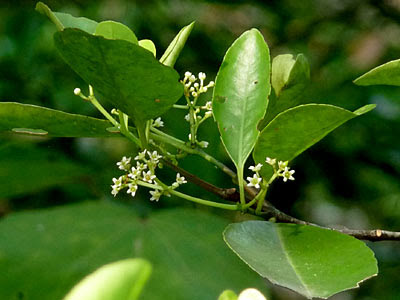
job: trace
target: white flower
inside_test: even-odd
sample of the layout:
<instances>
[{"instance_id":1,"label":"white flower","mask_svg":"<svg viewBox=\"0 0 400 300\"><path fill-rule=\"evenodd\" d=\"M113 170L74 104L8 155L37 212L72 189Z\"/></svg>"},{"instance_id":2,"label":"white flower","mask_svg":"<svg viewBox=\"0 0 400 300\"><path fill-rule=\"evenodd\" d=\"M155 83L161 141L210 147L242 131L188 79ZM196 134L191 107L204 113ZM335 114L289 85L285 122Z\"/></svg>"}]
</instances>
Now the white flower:
<instances>
[{"instance_id":1,"label":"white flower","mask_svg":"<svg viewBox=\"0 0 400 300\"><path fill-rule=\"evenodd\" d=\"M195 82L197 83L194 83L194 87L197 88L199 87L199 83Z\"/></svg>"},{"instance_id":2,"label":"white flower","mask_svg":"<svg viewBox=\"0 0 400 300\"><path fill-rule=\"evenodd\" d=\"M186 114L188 115L185 115L184 119L188 122L190 121L190 114Z\"/></svg>"},{"instance_id":3,"label":"white flower","mask_svg":"<svg viewBox=\"0 0 400 300\"><path fill-rule=\"evenodd\" d=\"M201 88L200 91L200 92L205 93L207 92L208 88L205 86Z\"/></svg>"},{"instance_id":4,"label":"white flower","mask_svg":"<svg viewBox=\"0 0 400 300\"><path fill-rule=\"evenodd\" d=\"M260 183L262 179L262 178L258 176L260 175L254 174L253 177L247 177L247 180L250 182L246 185L250 187L254 186L256 188L260 188L259 182Z\"/></svg>"},{"instance_id":5,"label":"white flower","mask_svg":"<svg viewBox=\"0 0 400 300\"><path fill-rule=\"evenodd\" d=\"M249 288L244 290L239 294L238 300L266 300L266 298L257 290L253 288Z\"/></svg>"},{"instance_id":6,"label":"white flower","mask_svg":"<svg viewBox=\"0 0 400 300\"><path fill-rule=\"evenodd\" d=\"M127 171L129 170L130 166L131 157L127 158L128 157L123 156L122 160L119 162L117 162L117 166L122 170Z\"/></svg>"},{"instance_id":7,"label":"white flower","mask_svg":"<svg viewBox=\"0 0 400 300\"><path fill-rule=\"evenodd\" d=\"M196 77L193 75L192 74L189 78L190 83L191 82L195 82L196 81Z\"/></svg>"},{"instance_id":8,"label":"white flower","mask_svg":"<svg viewBox=\"0 0 400 300\"><path fill-rule=\"evenodd\" d=\"M137 179L139 177L142 170L142 168L138 167L137 168L133 167L132 166L130 173L129 172L128 177L132 178L133 179Z\"/></svg>"},{"instance_id":9,"label":"white flower","mask_svg":"<svg viewBox=\"0 0 400 300\"><path fill-rule=\"evenodd\" d=\"M150 171L146 171L148 172L143 171L143 180L149 183L153 183L153 180L157 177Z\"/></svg>"},{"instance_id":10,"label":"white flower","mask_svg":"<svg viewBox=\"0 0 400 300\"><path fill-rule=\"evenodd\" d=\"M278 163L278 167L280 171L284 170L288 165L288 161L279 161Z\"/></svg>"},{"instance_id":11,"label":"white flower","mask_svg":"<svg viewBox=\"0 0 400 300\"><path fill-rule=\"evenodd\" d=\"M207 118L212 116L212 111L208 111L206 112L205 113L205 117L207 117Z\"/></svg>"},{"instance_id":12,"label":"white flower","mask_svg":"<svg viewBox=\"0 0 400 300\"><path fill-rule=\"evenodd\" d=\"M159 201L159 199L162 194L163 193L158 190L153 190L155 191L150 191L150 193L152 196L150 199L150 201Z\"/></svg>"},{"instance_id":13,"label":"white flower","mask_svg":"<svg viewBox=\"0 0 400 300\"><path fill-rule=\"evenodd\" d=\"M176 176L176 183L179 185L186 183L187 183L187 180L186 182L185 177L180 175L180 173L177 173Z\"/></svg>"},{"instance_id":14,"label":"white flower","mask_svg":"<svg viewBox=\"0 0 400 300\"><path fill-rule=\"evenodd\" d=\"M192 92L196 91L195 90L195 88L194 87L190 87L189 91Z\"/></svg>"},{"instance_id":15,"label":"white flower","mask_svg":"<svg viewBox=\"0 0 400 300\"><path fill-rule=\"evenodd\" d=\"M267 161L265 162L272 166L274 166L276 163L276 159L272 159L268 157L267 156L265 161Z\"/></svg>"},{"instance_id":16,"label":"white flower","mask_svg":"<svg viewBox=\"0 0 400 300\"><path fill-rule=\"evenodd\" d=\"M188 71L186 72L185 72L184 76L185 74L185 77L189 78L192 74L192 73Z\"/></svg>"},{"instance_id":17,"label":"white flower","mask_svg":"<svg viewBox=\"0 0 400 300\"><path fill-rule=\"evenodd\" d=\"M118 193L120 189L120 187L116 185L113 185L111 186L112 188L111 194L115 197Z\"/></svg>"},{"instance_id":18,"label":"white flower","mask_svg":"<svg viewBox=\"0 0 400 300\"><path fill-rule=\"evenodd\" d=\"M214 87L215 84L214 81L210 81L208 85L206 86L208 87L211 88L209 87Z\"/></svg>"},{"instance_id":19,"label":"white flower","mask_svg":"<svg viewBox=\"0 0 400 300\"><path fill-rule=\"evenodd\" d=\"M206 78L206 74L202 72L201 71L198 75L198 76L200 80L204 80Z\"/></svg>"},{"instance_id":20,"label":"white flower","mask_svg":"<svg viewBox=\"0 0 400 300\"><path fill-rule=\"evenodd\" d=\"M206 102L206 103L204 107L206 109L210 111L212 110L212 103L213 102L210 101Z\"/></svg>"},{"instance_id":21,"label":"white flower","mask_svg":"<svg viewBox=\"0 0 400 300\"><path fill-rule=\"evenodd\" d=\"M164 126L164 122L162 121L160 117L157 118L157 119L153 121L153 126L156 127L162 127Z\"/></svg>"},{"instance_id":22,"label":"white flower","mask_svg":"<svg viewBox=\"0 0 400 300\"><path fill-rule=\"evenodd\" d=\"M192 93L191 93L193 97L198 97L198 93L197 93L193 91Z\"/></svg>"},{"instance_id":23,"label":"white flower","mask_svg":"<svg viewBox=\"0 0 400 300\"><path fill-rule=\"evenodd\" d=\"M209 144L207 141L202 141L198 143L201 148L207 148Z\"/></svg>"},{"instance_id":24,"label":"white flower","mask_svg":"<svg viewBox=\"0 0 400 300\"><path fill-rule=\"evenodd\" d=\"M254 172L259 172L261 169L263 165L259 163L255 166L251 166L248 168Z\"/></svg>"},{"instance_id":25,"label":"white flower","mask_svg":"<svg viewBox=\"0 0 400 300\"><path fill-rule=\"evenodd\" d=\"M124 180L124 176L120 176L117 180L117 178L113 178L112 180L115 186L120 187L121 187Z\"/></svg>"},{"instance_id":26,"label":"white flower","mask_svg":"<svg viewBox=\"0 0 400 300\"><path fill-rule=\"evenodd\" d=\"M143 151L138 153L138 155L133 159L138 160L143 160L145 157L145 155L147 151L146 149L144 150Z\"/></svg>"},{"instance_id":27,"label":"white flower","mask_svg":"<svg viewBox=\"0 0 400 300\"><path fill-rule=\"evenodd\" d=\"M138 188L139 187L135 184L129 184L128 187L127 193L132 195L132 197L134 197L136 192Z\"/></svg>"},{"instance_id":28,"label":"white flower","mask_svg":"<svg viewBox=\"0 0 400 300\"><path fill-rule=\"evenodd\" d=\"M188 137L189 140L191 140L191 134L189 134Z\"/></svg>"},{"instance_id":29,"label":"white flower","mask_svg":"<svg viewBox=\"0 0 400 300\"><path fill-rule=\"evenodd\" d=\"M81 89L79 88L75 88L74 90L74 94L77 96L81 94Z\"/></svg>"},{"instance_id":30,"label":"white flower","mask_svg":"<svg viewBox=\"0 0 400 300\"><path fill-rule=\"evenodd\" d=\"M291 170L287 167L284 168L286 169L284 169L282 174L283 180L285 183L288 180L294 180L296 179L292 176L295 172L295 170Z\"/></svg>"},{"instance_id":31,"label":"white flower","mask_svg":"<svg viewBox=\"0 0 400 300\"><path fill-rule=\"evenodd\" d=\"M162 158L162 156L160 155L158 155L157 151L153 151L151 154L148 150L148 154L150 158L151 162L155 163L154 164L158 163L160 158Z\"/></svg>"},{"instance_id":32,"label":"white flower","mask_svg":"<svg viewBox=\"0 0 400 300\"><path fill-rule=\"evenodd\" d=\"M148 168L147 164L142 163L138 162L137 163L136 169L140 170L141 171L142 171Z\"/></svg>"}]
</instances>

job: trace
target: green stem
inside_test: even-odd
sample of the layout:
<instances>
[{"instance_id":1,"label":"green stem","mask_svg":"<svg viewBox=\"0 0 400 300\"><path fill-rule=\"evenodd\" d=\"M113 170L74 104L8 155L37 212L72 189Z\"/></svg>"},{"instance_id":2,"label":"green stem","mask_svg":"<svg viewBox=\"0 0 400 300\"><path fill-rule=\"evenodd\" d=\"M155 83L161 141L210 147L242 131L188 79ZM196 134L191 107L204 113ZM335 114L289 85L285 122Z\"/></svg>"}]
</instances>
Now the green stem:
<instances>
[{"instance_id":1,"label":"green stem","mask_svg":"<svg viewBox=\"0 0 400 300\"><path fill-rule=\"evenodd\" d=\"M113 125L119 129L120 127L118 122L109 114L97 100L93 95L92 95L88 97L89 101L107 118Z\"/></svg>"},{"instance_id":2,"label":"green stem","mask_svg":"<svg viewBox=\"0 0 400 300\"><path fill-rule=\"evenodd\" d=\"M138 185L153 189L158 190L162 190L164 189L160 186L155 184L151 184L143 181L138 180L140 181L137 181L137 183Z\"/></svg>"},{"instance_id":3,"label":"green stem","mask_svg":"<svg viewBox=\"0 0 400 300\"><path fill-rule=\"evenodd\" d=\"M137 122L139 123L135 124L138 132L139 138L141 145L142 150L147 149L148 147L148 141L146 137L146 123L141 122Z\"/></svg>"},{"instance_id":4,"label":"green stem","mask_svg":"<svg viewBox=\"0 0 400 300\"><path fill-rule=\"evenodd\" d=\"M169 193L184 199L200 204L218 208L235 211L240 210L240 206L231 204L227 204L210 201L195 197L173 190L170 190Z\"/></svg>"},{"instance_id":5,"label":"green stem","mask_svg":"<svg viewBox=\"0 0 400 300\"><path fill-rule=\"evenodd\" d=\"M179 105L175 104L174 103L173 108L182 109L183 109L187 110L188 108L188 106L186 105Z\"/></svg>"},{"instance_id":6,"label":"green stem","mask_svg":"<svg viewBox=\"0 0 400 300\"><path fill-rule=\"evenodd\" d=\"M263 187L255 199L257 198L257 204L256 211L255 211L258 216L261 212L265 198L268 189L268 185L267 185Z\"/></svg>"},{"instance_id":7,"label":"green stem","mask_svg":"<svg viewBox=\"0 0 400 300\"><path fill-rule=\"evenodd\" d=\"M240 201L241 205L245 205L246 203L244 189L243 171L243 167L242 166L237 168L237 175L239 188L240 196Z\"/></svg>"}]
</instances>

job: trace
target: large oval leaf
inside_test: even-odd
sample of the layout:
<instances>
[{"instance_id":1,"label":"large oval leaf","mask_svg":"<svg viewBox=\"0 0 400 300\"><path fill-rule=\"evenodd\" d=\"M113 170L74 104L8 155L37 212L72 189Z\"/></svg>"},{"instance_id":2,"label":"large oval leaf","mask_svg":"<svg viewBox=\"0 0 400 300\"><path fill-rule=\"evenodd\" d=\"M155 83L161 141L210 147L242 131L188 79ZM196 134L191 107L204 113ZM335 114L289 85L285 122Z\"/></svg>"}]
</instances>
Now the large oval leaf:
<instances>
[{"instance_id":1,"label":"large oval leaf","mask_svg":"<svg viewBox=\"0 0 400 300\"><path fill-rule=\"evenodd\" d=\"M118 130L112 130L112 124L108 121L81 115L67 113L43 107L32 105L10 102L0 102L0 132L8 131L13 132L38 136L49 137L111 137L120 136Z\"/></svg>"},{"instance_id":2,"label":"large oval leaf","mask_svg":"<svg viewBox=\"0 0 400 300\"><path fill-rule=\"evenodd\" d=\"M228 153L238 169L242 168L246 160L253 148L259 134L257 128L257 124L264 116L268 103L268 97L270 90L270 66L269 49L260 32L256 29L252 29L242 34L232 45L228 50L225 56L217 75L213 96L213 113L218 125L222 141Z\"/></svg>"},{"instance_id":3,"label":"large oval leaf","mask_svg":"<svg viewBox=\"0 0 400 300\"><path fill-rule=\"evenodd\" d=\"M309 298L316 297L325 298L344 290L358 287L359 283L377 274L377 262L372 251L362 242L354 238L335 231L311 226L288 224L279 224L262 221L247 221L242 223L230 224L224 232L224 239L231 249L254 270L262 276L269 279L273 283L289 288Z\"/></svg>"},{"instance_id":4,"label":"large oval leaf","mask_svg":"<svg viewBox=\"0 0 400 300\"><path fill-rule=\"evenodd\" d=\"M137 300L143 288L151 273L151 266L148 261L141 259L127 259L103 266L91 274L86 277L73 288L64 299L69 300Z\"/></svg>"},{"instance_id":5,"label":"large oval leaf","mask_svg":"<svg viewBox=\"0 0 400 300\"><path fill-rule=\"evenodd\" d=\"M118 22L112 21L104 21L100 23L99 23L96 28L95 35L102 36L108 39L118 39L125 40L132 43L137 44L138 44L138 40L136 36L130 28L123 24Z\"/></svg>"},{"instance_id":6,"label":"large oval leaf","mask_svg":"<svg viewBox=\"0 0 400 300\"><path fill-rule=\"evenodd\" d=\"M153 54L138 45L122 40L109 40L99 36L91 35L77 29L66 29L55 34L55 44L64 59L71 67L79 75L115 107L134 118L135 121L143 121L157 117L169 109L183 94L183 86L179 81L179 74L173 69L163 65L154 58Z\"/></svg>"},{"instance_id":7,"label":"large oval leaf","mask_svg":"<svg viewBox=\"0 0 400 300\"><path fill-rule=\"evenodd\" d=\"M264 164L266 157L274 158L284 161L291 160L326 136L330 132L347 121L363 114L373 109L376 105L367 105L353 112L335 106L323 104L308 104L306 105L301 105L285 111L281 113L263 129L255 146L253 157L256 163ZM265 164L261 171L262 175L268 179L272 174L272 166Z\"/></svg>"},{"instance_id":8,"label":"large oval leaf","mask_svg":"<svg viewBox=\"0 0 400 300\"><path fill-rule=\"evenodd\" d=\"M358 78L354 82L355 84L363 86L372 85L389 85L400 86L400 60L394 60L379 66L371 70Z\"/></svg>"},{"instance_id":9,"label":"large oval leaf","mask_svg":"<svg viewBox=\"0 0 400 300\"><path fill-rule=\"evenodd\" d=\"M167 48L165 52L160 59L160 62L167 66L173 67L183 48L194 26L195 22L193 22L188 25L182 28L179 32L175 37Z\"/></svg>"},{"instance_id":10,"label":"large oval leaf","mask_svg":"<svg viewBox=\"0 0 400 300\"><path fill-rule=\"evenodd\" d=\"M36 5L36 10L42 14L47 16L56 26L59 31L63 30L65 28L77 28L92 34L94 33L98 24L97 22L87 18L83 17L75 17L69 14L65 13L58 12L54 12L45 4L39 1Z\"/></svg>"},{"instance_id":11,"label":"large oval leaf","mask_svg":"<svg viewBox=\"0 0 400 300\"><path fill-rule=\"evenodd\" d=\"M60 299L82 278L104 264L126 258L139 257L147 260L153 265L153 272L141 295L142 299L156 299L193 300L216 299L222 290L227 289L241 290L251 286L265 292L264 280L253 272L236 257L225 245L220 234L227 225L228 221L220 217L189 209L176 209L153 212L146 218L140 217L129 207L101 202L87 203L29 212L16 213L0 220L0 299L17 299L21 294L27 299L49 300Z\"/></svg>"}]
</instances>

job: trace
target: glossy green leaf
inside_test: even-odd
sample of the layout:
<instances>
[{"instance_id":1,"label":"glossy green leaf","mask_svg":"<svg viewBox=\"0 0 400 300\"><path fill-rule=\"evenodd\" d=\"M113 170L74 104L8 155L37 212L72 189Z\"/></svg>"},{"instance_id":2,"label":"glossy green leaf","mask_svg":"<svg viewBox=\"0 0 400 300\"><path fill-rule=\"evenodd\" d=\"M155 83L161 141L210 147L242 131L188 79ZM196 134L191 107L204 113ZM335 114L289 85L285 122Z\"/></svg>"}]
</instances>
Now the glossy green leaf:
<instances>
[{"instance_id":1,"label":"glossy green leaf","mask_svg":"<svg viewBox=\"0 0 400 300\"><path fill-rule=\"evenodd\" d=\"M363 86L374 85L387 85L400 86L400 60L394 60L379 66L371 70L358 78L354 82L355 84Z\"/></svg>"},{"instance_id":2,"label":"glossy green leaf","mask_svg":"<svg viewBox=\"0 0 400 300\"><path fill-rule=\"evenodd\" d=\"M139 46L140 46L149 51L152 53L153 53L154 57L156 57L156 48L154 44L151 40L147 39L143 39L138 42Z\"/></svg>"},{"instance_id":3,"label":"glossy green leaf","mask_svg":"<svg viewBox=\"0 0 400 300\"><path fill-rule=\"evenodd\" d=\"M0 144L0 179L0 198L7 198L18 197L41 191L51 187L75 185L83 182L83 178L88 181L93 172L85 166L72 161L56 150L36 147L32 145L25 145L18 141L18 144L8 143L4 143Z\"/></svg>"},{"instance_id":4,"label":"glossy green leaf","mask_svg":"<svg viewBox=\"0 0 400 300\"><path fill-rule=\"evenodd\" d=\"M253 154L254 162L264 164L261 173L265 178L269 178L272 174L272 167L264 163L267 156L268 157L284 161L290 161L320 140L333 130L347 121L363 114L375 108L375 105L367 105L353 112L335 106L322 104L309 104L305 105L301 105L285 111L281 113L263 129L255 146Z\"/></svg>"},{"instance_id":5,"label":"glossy green leaf","mask_svg":"<svg viewBox=\"0 0 400 300\"><path fill-rule=\"evenodd\" d=\"M139 217L130 207L102 202L79 204L49 209L23 212L10 215L0 220L0 293L0 299L18 299L18 295L23 295L25 299L55 300L60 299L78 282L85 276L105 264L123 259L138 257L148 260L153 265L153 272L142 293L140 299L155 299L194 300L217 299L221 291L225 289L242 290L250 286L266 291L263 279L253 272L228 249L221 238L221 233L228 223L226 219L196 210L182 209L160 210L145 217ZM149 201L146 195L142 201Z\"/></svg>"},{"instance_id":6,"label":"glossy green leaf","mask_svg":"<svg viewBox=\"0 0 400 300\"><path fill-rule=\"evenodd\" d=\"M95 31L95 35L101 36L108 39L118 39L127 41L136 44L138 44L138 40L136 36L130 28L123 24L118 22L112 21L103 21L98 24Z\"/></svg>"},{"instance_id":7,"label":"glossy green leaf","mask_svg":"<svg viewBox=\"0 0 400 300\"><path fill-rule=\"evenodd\" d=\"M269 103L266 115L263 120L259 123L258 127L261 131L274 117L281 112L298 105L302 102L305 89L307 87L310 77L310 70L308 62L304 55L300 54L294 59L292 55L288 54L284 55L280 55L274 58L272 64L271 80L274 91L269 98Z\"/></svg>"},{"instance_id":8,"label":"glossy green leaf","mask_svg":"<svg viewBox=\"0 0 400 300\"><path fill-rule=\"evenodd\" d=\"M99 36L91 35L76 29L66 29L55 34L55 44L64 59L76 73L82 77L87 83L92 85L96 91L100 92L111 104L133 118L136 123L157 117L168 110L183 94L183 86L179 81L179 75L175 70L159 63L149 51L137 45L121 40L109 40Z\"/></svg>"},{"instance_id":9,"label":"glossy green leaf","mask_svg":"<svg viewBox=\"0 0 400 300\"><path fill-rule=\"evenodd\" d=\"M66 13L54 12L45 4L39 1L36 5L36 10L42 14L47 16L56 26L59 31L63 30L65 28L77 28L94 35L94 33L98 24L97 22L84 17L74 17L71 15Z\"/></svg>"},{"instance_id":10,"label":"glossy green leaf","mask_svg":"<svg viewBox=\"0 0 400 300\"><path fill-rule=\"evenodd\" d=\"M161 63L167 66L173 67L183 48L194 26L195 22L193 22L188 25L182 28L170 44L160 59Z\"/></svg>"},{"instance_id":11,"label":"glossy green leaf","mask_svg":"<svg viewBox=\"0 0 400 300\"><path fill-rule=\"evenodd\" d=\"M118 132L107 130L113 125L108 121L81 115L67 113L43 107L25 104L10 102L0 102L0 132L10 131L18 133L39 136L48 137L113 137L120 136Z\"/></svg>"},{"instance_id":12,"label":"glossy green leaf","mask_svg":"<svg viewBox=\"0 0 400 300\"><path fill-rule=\"evenodd\" d=\"M225 290L218 298L218 300L237 300L238 298L238 297L235 292L234 292L231 290Z\"/></svg>"},{"instance_id":13,"label":"glossy green leaf","mask_svg":"<svg viewBox=\"0 0 400 300\"><path fill-rule=\"evenodd\" d=\"M269 49L260 32L256 29L252 29L242 34L232 45L228 50L225 56L217 75L213 96L213 111L214 117L217 122L222 141L228 153L238 169L242 168L247 158L251 152L258 137L259 133L257 129L257 124L264 116L268 103L268 97L270 90L270 66Z\"/></svg>"},{"instance_id":14,"label":"glossy green leaf","mask_svg":"<svg viewBox=\"0 0 400 300\"><path fill-rule=\"evenodd\" d=\"M331 230L310 226L290 224L279 224L262 221L247 221L242 223L230 224L224 232L224 239L232 250L255 271L275 284L281 285L297 292L308 298L316 297L325 298L344 290L358 287L359 283L377 274L377 262L372 251L362 242L350 236Z\"/></svg>"},{"instance_id":15,"label":"glossy green leaf","mask_svg":"<svg viewBox=\"0 0 400 300\"><path fill-rule=\"evenodd\" d=\"M143 259L127 259L103 266L90 275L86 277L73 288L63 300L134 300L138 299L141 292L151 273L151 266L149 262Z\"/></svg>"}]
</instances>

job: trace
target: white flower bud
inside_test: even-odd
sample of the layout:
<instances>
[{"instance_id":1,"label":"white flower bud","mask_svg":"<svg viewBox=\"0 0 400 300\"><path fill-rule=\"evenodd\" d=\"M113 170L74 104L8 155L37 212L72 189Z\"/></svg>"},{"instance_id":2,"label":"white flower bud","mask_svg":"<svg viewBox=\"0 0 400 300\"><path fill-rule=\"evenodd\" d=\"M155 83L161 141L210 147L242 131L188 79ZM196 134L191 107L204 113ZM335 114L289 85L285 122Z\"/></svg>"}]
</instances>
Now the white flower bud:
<instances>
[{"instance_id":1,"label":"white flower bud","mask_svg":"<svg viewBox=\"0 0 400 300\"><path fill-rule=\"evenodd\" d=\"M202 72L201 71L198 75L198 76L200 80L204 80L206 78L206 74Z\"/></svg>"},{"instance_id":2,"label":"white flower bud","mask_svg":"<svg viewBox=\"0 0 400 300\"><path fill-rule=\"evenodd\" d=\"M190 83L191 82L195 82L196 81L196 77L193 75L192 74L189 78Z\"/></svg>"},{"instance_id":3,"label":"white flower bud","mask_svg":"<svg viewBox=\"0 0 400 300\"><path fill-rule=\"evenodd\" d=\"M74 90L74 94L78 96L79 95L81 94L81 89L79 88L75 88Z\"/></svg>"}]
</instances>

